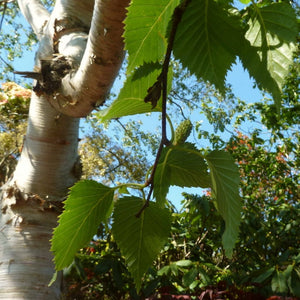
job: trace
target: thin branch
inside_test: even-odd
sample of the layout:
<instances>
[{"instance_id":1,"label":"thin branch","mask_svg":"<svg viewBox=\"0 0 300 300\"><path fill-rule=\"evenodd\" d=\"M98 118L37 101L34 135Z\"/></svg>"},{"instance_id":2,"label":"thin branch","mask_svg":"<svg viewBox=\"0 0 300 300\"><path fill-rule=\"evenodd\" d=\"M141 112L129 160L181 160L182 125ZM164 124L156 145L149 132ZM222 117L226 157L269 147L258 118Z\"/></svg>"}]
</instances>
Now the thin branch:
<instances>
[{"instance_id":1,"label":"thin branch","mask_svg":"<svg viewBox=\"0 0 300 300\"><path fill-rule=\"evenodd\" d=\"M164 61L163 63L162 72L159 76L155 85L161 80L162 96L162 136L160 144L153 167L151 174L149 178L146 183L146 186L150 185L150 190L148 194L147 199L144 205L136 215L136 217L140 217L141 213L149 206L150 199L153 191L154 185L154 178L155 174L162 151L164 146L169 146L170 142L167 138L166 130L167 116L166 109L167 111L167 94L168 72L174 42L177 29L180 22L183 14L186 8L191 0L185 0L180 6L176 7L173 13L173 19L167 48Z\"/></svg>"},{"instance_id":2,"label":"thin branch","mask_svg":"<svg viewBox=\"0 0 300 300\"><path fill-rule=\"evenodd\" d=\"M7 3L5 0L4 5L4 6L2 10L0 11L2 11L2 15L0 23L0 32L2 29L2 25L4 20L5 14L7 7ZM2 2L1 3L2 5Z\"/></svg>"},{"instance_id":3,"label":"thin branch","mask_svg":"<svg viewBox=\"0 0 300 300\"><path fill-rule=\"evenodd\" d=\"M43 33L42 32L45 25L48 20L49 20L50 14L44 6L39 0L18 0L18 4L21 11L23 15L26 19L32 28L36 35L39 40L43 37Z\"/></svg>"},{"instance_id":4,"label":"thin branch","mask_svg":"<svg viewBox=\"0 0 300 300\"><path fill-rule=\"evenodd\" d=\"M11 70L14 71L14 68L12 67L13 66L8 63L0 56L0 60Z\"/></svg>"}]
</instances>

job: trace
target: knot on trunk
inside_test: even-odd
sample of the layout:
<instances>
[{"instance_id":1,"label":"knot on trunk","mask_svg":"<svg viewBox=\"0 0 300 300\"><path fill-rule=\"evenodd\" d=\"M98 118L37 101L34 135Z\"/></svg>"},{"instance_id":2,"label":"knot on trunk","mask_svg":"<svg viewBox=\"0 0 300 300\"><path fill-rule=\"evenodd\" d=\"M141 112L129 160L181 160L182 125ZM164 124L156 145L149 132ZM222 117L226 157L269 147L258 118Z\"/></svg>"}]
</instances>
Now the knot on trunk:
<instances>
[{"instance_id":1,"label":"knot on trunk","mask_svg":"<svg viewBox=\"0 0 300 300\"><path fill-rule=\"evenodd\" d=\"M37 83L33 89L36 94L40 95L44 93L50 95L57 91L60 87L62 78L68 74L72 68L72 64L66 57L62 56L56 56L52 59L48 60L41 60L41 68L40 77L37 81Z\"/></svg>"}]
</instances>

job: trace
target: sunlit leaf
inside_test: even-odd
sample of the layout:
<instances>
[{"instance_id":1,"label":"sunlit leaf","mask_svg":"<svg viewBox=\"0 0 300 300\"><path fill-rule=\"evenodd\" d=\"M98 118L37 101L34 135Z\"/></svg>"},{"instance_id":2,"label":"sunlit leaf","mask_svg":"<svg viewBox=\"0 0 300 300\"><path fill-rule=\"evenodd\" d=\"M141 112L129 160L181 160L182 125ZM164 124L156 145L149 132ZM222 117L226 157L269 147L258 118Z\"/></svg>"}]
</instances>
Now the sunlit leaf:
<instances>
[{"instance_id":1,"label":"sunlit leaf","mask_svg":"<svg viewBox=\"0 0 300 300\"><path fill-rule=\"evenodd\" d=\"M208 164L210 172L212 184L212 194L216 200L217 208L225 222L225 231L222 237L223 245L226 252L226 255L230 257L237 239L239 231L239 226L241 219L241 202L239 194L239 187L240 177L238 169L233 159L228 152L222 151L213 151L205 157Z\"/></svg>"},{"instance_id":2,"label":"sunlit leaf","mask_svg":"<svg viewBox=\"0 0 300 300\"><path fill-rule=\"evenodd\" d=\"M56 270L60 270L68 266L72 261L77 251L88 243L92 238L101 222L105 221L111 212L113 200L114 190L108 187L94 181L89 181L80 181L71 188L70 194L65 203L64 211L59 218L59 225L54 231L51 250L54 254L54 258Z\"/></svg>"},{"instance_id":3,"label":"sunlit leaf","mask_svg":"<svg viewBox=\"0 0 300 300\"><path fill-rule=\"evenodd\" d=\"M167 147L164 149L155 173L154 180L154 197L156 198L157 202L163 205L170 185L174 185L182 187L210 187L210 182L207 170L207 165L202 155L193 145L186 143L181 146L177 146Z\"/></svg>"},{"instance_id":4,"label":"sunlit leaf","mask_svg":"<svg viewBox=\"0 0 300 300\"><path fill-rule=\"evenodd\" d=\"M292 7L286 3L274 3L270 5L262 7L255 5L251 5L249 9L251 16L248 23L249 28L245 36L252 46L252 50L247 47L240 53L240 57L243 64L249 71L250 75L254 77L260 87L265 89L273 95L275 101L279 106L281 97L281 90L289 71L289 67L293 64L293 53L296 49L296 38L298 34L298 29L295 14ZM270 75L266 77L266 70Z\"/></svg>"},{"instance_id":5,"label":"sunlit leaf","mask_svg":"<svg viewBox=\"0 0 300 300\"><path fill-rule=\"evenodd\" d=\"M156 203L150 202L148 207L137 217L136 215L144 205L144 200L136 197L124 197L119 200L115 206L113 222L112 228L114 237L124 257L129 270L135 282L138 291L140 289L142 277L149 268L165 243L166 243L170 232L171 224L171 214L168 209L159 207Z\"/></svg>"},{"instance_id":6,"label":"sunlit leaf","mask_svg":"<svg viewBox=\"0 0 300 300\"><path fill-rule=\"evenodd\" d=\"M145 103L144 99L145 99L148 89L157 81L159 74L160 76L162 66L158 63L150 63L142 66L133 73L132 75L128 76L126 81L117 98L108 108L101 111L97 113L97 116L103 121L111 119L130 115L139 114L150 112L156 112L161 111L161 99L155 108L152 108L151 103ZM170 70L168 74L168 93L172 86L172 71Z\"/></svg>"},{"instance_id":7,"label":"sunlit leaf","mask_svg":"<svg viewBox=\"0 0 300 300\"><path fill-rule=\"evenodd\" d=\"M163 0L159 1L153 0L146 1L140 0L134 0L128 10L128 14L125 23L125 47L129 54L128 63L128 71L131 72L136 67L146 63L160 61L165 53L167 45L167 40L166 36L167 28L175 7L179 4L180 0Z\"/></svg>"},{"instance_id":8,"label":"sunlit leaf","mask_svg":"<svg viewBox=\"0 0 300 300\"><path fill-rule=\"evenodd\" d=\"M178 27L174 44L174 54L176 58L180 60L184 67L186 67L199 78L201 78L214 84L219 90L224 91L225 85L225 77L230 66L235 62L236 56L241 48L241 42L244 38L240 27L239 20L235 15L231 14L227 8L222 6L221 2L207 0L201 1L193 0L188 6Z\"/></svg>"}]
</instances>

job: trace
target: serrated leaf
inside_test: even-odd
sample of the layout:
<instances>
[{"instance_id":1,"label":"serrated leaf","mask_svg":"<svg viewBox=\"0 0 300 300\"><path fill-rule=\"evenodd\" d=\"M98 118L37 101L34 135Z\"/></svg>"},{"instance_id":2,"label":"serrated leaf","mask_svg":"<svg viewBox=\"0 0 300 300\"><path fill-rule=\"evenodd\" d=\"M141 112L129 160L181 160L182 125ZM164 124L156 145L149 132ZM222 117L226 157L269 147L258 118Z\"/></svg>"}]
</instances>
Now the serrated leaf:
<instances>
[{"instance_id":1,"label":"serrated leaf","mask_svg":"<svg viewBox=\"0 0 300 300\"><path fill-rule=\"evenodd\" d=\"M137 70L132 75L128 76L117 98L108 108L101 111L97 113L97 116L103 121L124 116L149 112L152 111L160 111L159 105L153 109L150 103L145 103L144 100L147 94L147 90L155 83L158 77L161 72L161 65L157 63L155 64L147 64L142 66Z\"/></svg>"},{"instance_id":2,"label":"serrated leaf","mask_svg":"<svg viewBox=\"0 0 300 300\"><path fill-rule=\"evenodd\" d=\"M241 42L244 38L238 17L230 13L227 7L222 6L220 2L208 0L199 1L193 0L188 6L178 27L174 43L174 54L176 58L180 60L184 67L186 67L199 78L201 78L214 84L220 91L224 91L225 87L225 76L231 65L235 62L236 56L240 50L241 46Z\"/></svg>"},{"instance_id":3,"label":"serrated leaf","mask_svg":"<svg viewBox=\"0 0 300 300\"><path fill-rule=\"evenodd\" d=\"M167 242L171 227L171 214L168 209L159 207L156 203L150 202L148 207L141 213L140 217L136 217L136 215L144 205L144 200L136 197L123 197L115 205L112 229L114 237L124 257L129 270L135 282L138 291L140 289L142 277L149 268L165 243Z\"/></svg>"},{"instance_id":4,"label":"serrated leaf","mask_svg":"<svg viewBox=\"0 0 300 300\"><path fill-rule=\"evenodd\" d=\"M234 246L238 236L241 217L241 202L239 194L239 187L240 177L238 168L233 159L228 152L222 151L213 151L205 157L208 164L210 172L212 184L212 194L216 200L216 204L217 208L225 222L225 230L222 238L223 246L227 256L231 257Z\"/></svg>"},{"instance_id":5,"label":"serrated leaf","mask_svg":"<svg viewBox=\"0 0 300 300\"><path fill-rule=\"evenodd\" d=\"M279 106L281 97L281 90L289 71L289 67L293 62L293 53L296 48L296 39L298 32L297 22L293 8L288 3L274 3L268 6L260 7L252 5L248 8L252 15L248 22L249 28L246 34L246 38L254 49L250 50L248 46L241 54L240 57L243 64L249 71L250 75L254 77L260 87L264 88L273 95L275 101ZM266 76L266 69L269 73L269 76Z\"/></svg>"},{"instance_id":6,"label":"serrated leaf","mask_svg":"<svg viewBox=\"0 0 300 300\"><path fill-rule=\"evenodd\" d=\"M166 51L167 43L166 35L168 24L175 8L179 4L180 0L163 0L159 1L153 0L146 1L140 0L134 0L128 10L128 14L125 23L125 48L128 52L129 56L128 61L128 71L131 72L136 67L145 63L159 61L162 59Z\"/></svg>"},{"instance_id":7,"label":"serrated leaf","mask_svg":"<svg viewBox=\"0 0 300 300\"><path fill-rule=\"evenodd\" d=\"M159 75L160 75L162 66L158 63L153 63L149 64L145 64L138 69L131 75L127 77L126 81L117 98L108 108L101 111L96 114L102 122L110 119L117 118L125 116L145 113L150 112L157 112L161 111L161 100L159 101L157 106L153 109L151 103L145 103L144 100L147 94L147 90L156 82ZM167 92L171 91L172 83L172 70L170 69L168 73L168 85Z\"/></svg>"},{"instance_id":8,"label":"serrated leaf","mask_svg":"<svg viewBox=\"0 0 300 300\"><path fill-rule=\"evenodd\" d=\"M97 182L85 180L77 183L70 189L70 193L65 203L64 211L59 218L59 226L55 228L52 240L52 245L51 250L54 254L54 258L56 270L60 270L68 266L72 261L77 251L88 243L96 232L98 227L101 222L106 220L108 216L111 212L113 201L114 190Z\"/></svg>"},{"instance_id":9,"label":"serrated leaf","mask_svg":"<svg viewBox=\"0 0 300 300\"><path fill-rule=\"evenodd\" d=\"M201 153L190 144L186 143L181 146L174 146L166 147L163 151L154 176L154 196L159 204L162 205L165 203L165 198L168 192L170 184L182 187L210 187L210 182L207 170L207 165Z\"/></svg>"}]
</instances>

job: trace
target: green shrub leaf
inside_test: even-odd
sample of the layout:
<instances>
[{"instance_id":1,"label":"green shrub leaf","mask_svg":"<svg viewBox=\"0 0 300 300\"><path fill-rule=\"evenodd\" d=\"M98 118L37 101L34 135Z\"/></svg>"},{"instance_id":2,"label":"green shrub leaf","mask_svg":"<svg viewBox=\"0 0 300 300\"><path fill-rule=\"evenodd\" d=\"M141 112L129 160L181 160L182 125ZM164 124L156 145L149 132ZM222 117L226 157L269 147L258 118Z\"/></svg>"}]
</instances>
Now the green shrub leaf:
<instances>
[{"instance_id":1,"label":"green shrub leaf","mask_svg":"<svg viewBox=\"0 0 300 300\"><path fill-rule=\"evenodd\" d=\"M159 1L153 0L146 1L140 0L134 0L128 10L128 14L125 23L125 47L129 54L128 63L128 71L131 72L134 68L143 64L162 60L163 57L166 51L167 44L167 40L166 36L167 28L175 7L179 4L180 0L163 0Z\"/></svg>"},{"instance_id":2,"label":"green shrub leaf","mask_svg":"<svg viewBox=\"0 0 300 300\"><path fill-rule=\"evenodd\" d=\"M128 266L128 268L135 282L138 291L140 289L142 277L149 268L155 258L159 253L161 249L166 242L170 232L171 224L171 214L168 209L159 207L156 203L150 202L148 207L143 211L139 217L136 217L136 215L144 205L144 200L136 197L123 197L115 205L112 229L114 237Z\"/></svg>"},{"instance_id":3,"label":"green shrub leaf","mask_svg":"<svg viewBox=\"0 0 300 300\"><path fill-rule=\"evenodd\" d=\"M290 290L296 297L300 297L300 270L296 268L294 268L292 272L290 277L288 279L288 285L290 289Z\"/></svg>"},{"instance_id":4,"label":"green shrub leaf","mask_svg":"<svg viewBox=\"0 0 300 300\"><path fill-rule=\"evenodd\" d=\"M241 220L241 203L239 193L239 186L240 178L238 168L230 154L224 151L213 151L205 157L208 164L210 172L212 185L212 194L216 201L217 208L225 222L225 231L222 238L223 245L227 256L231 256L236 241L238 236L240 220Z\"/></svg>"},{"instance_id":5,"label":"green shrub leaf","mask_svg":"<svg viewBox=\"0 0 300 300\"><path fill-rule=\"evenodd\" d=\"M101 222L105 221L111 212L113 201L114 190L108 187L94 181L89 181L80 181L71 188L69 196L65 202L64 212L59 216L59 226L54 231L51 250L54 254L54 258L56 270L60 270L70 265L77 251L88 243L96 232L98 227Z\"/></svg>"},{"instance_id":6,"label":"green shrub leaf","mask_svg":"<svg viewBox=\"0 0 300 300\"><path fill-rule=\"evenodd\" d=\"M283 293L287 293L288 287L287 289L287 284L286 279L284 274L285 273L279 270L276 270L276 271L272 279L271 285L273 293L274 292Z\"/></svg>"}]
</instances>

